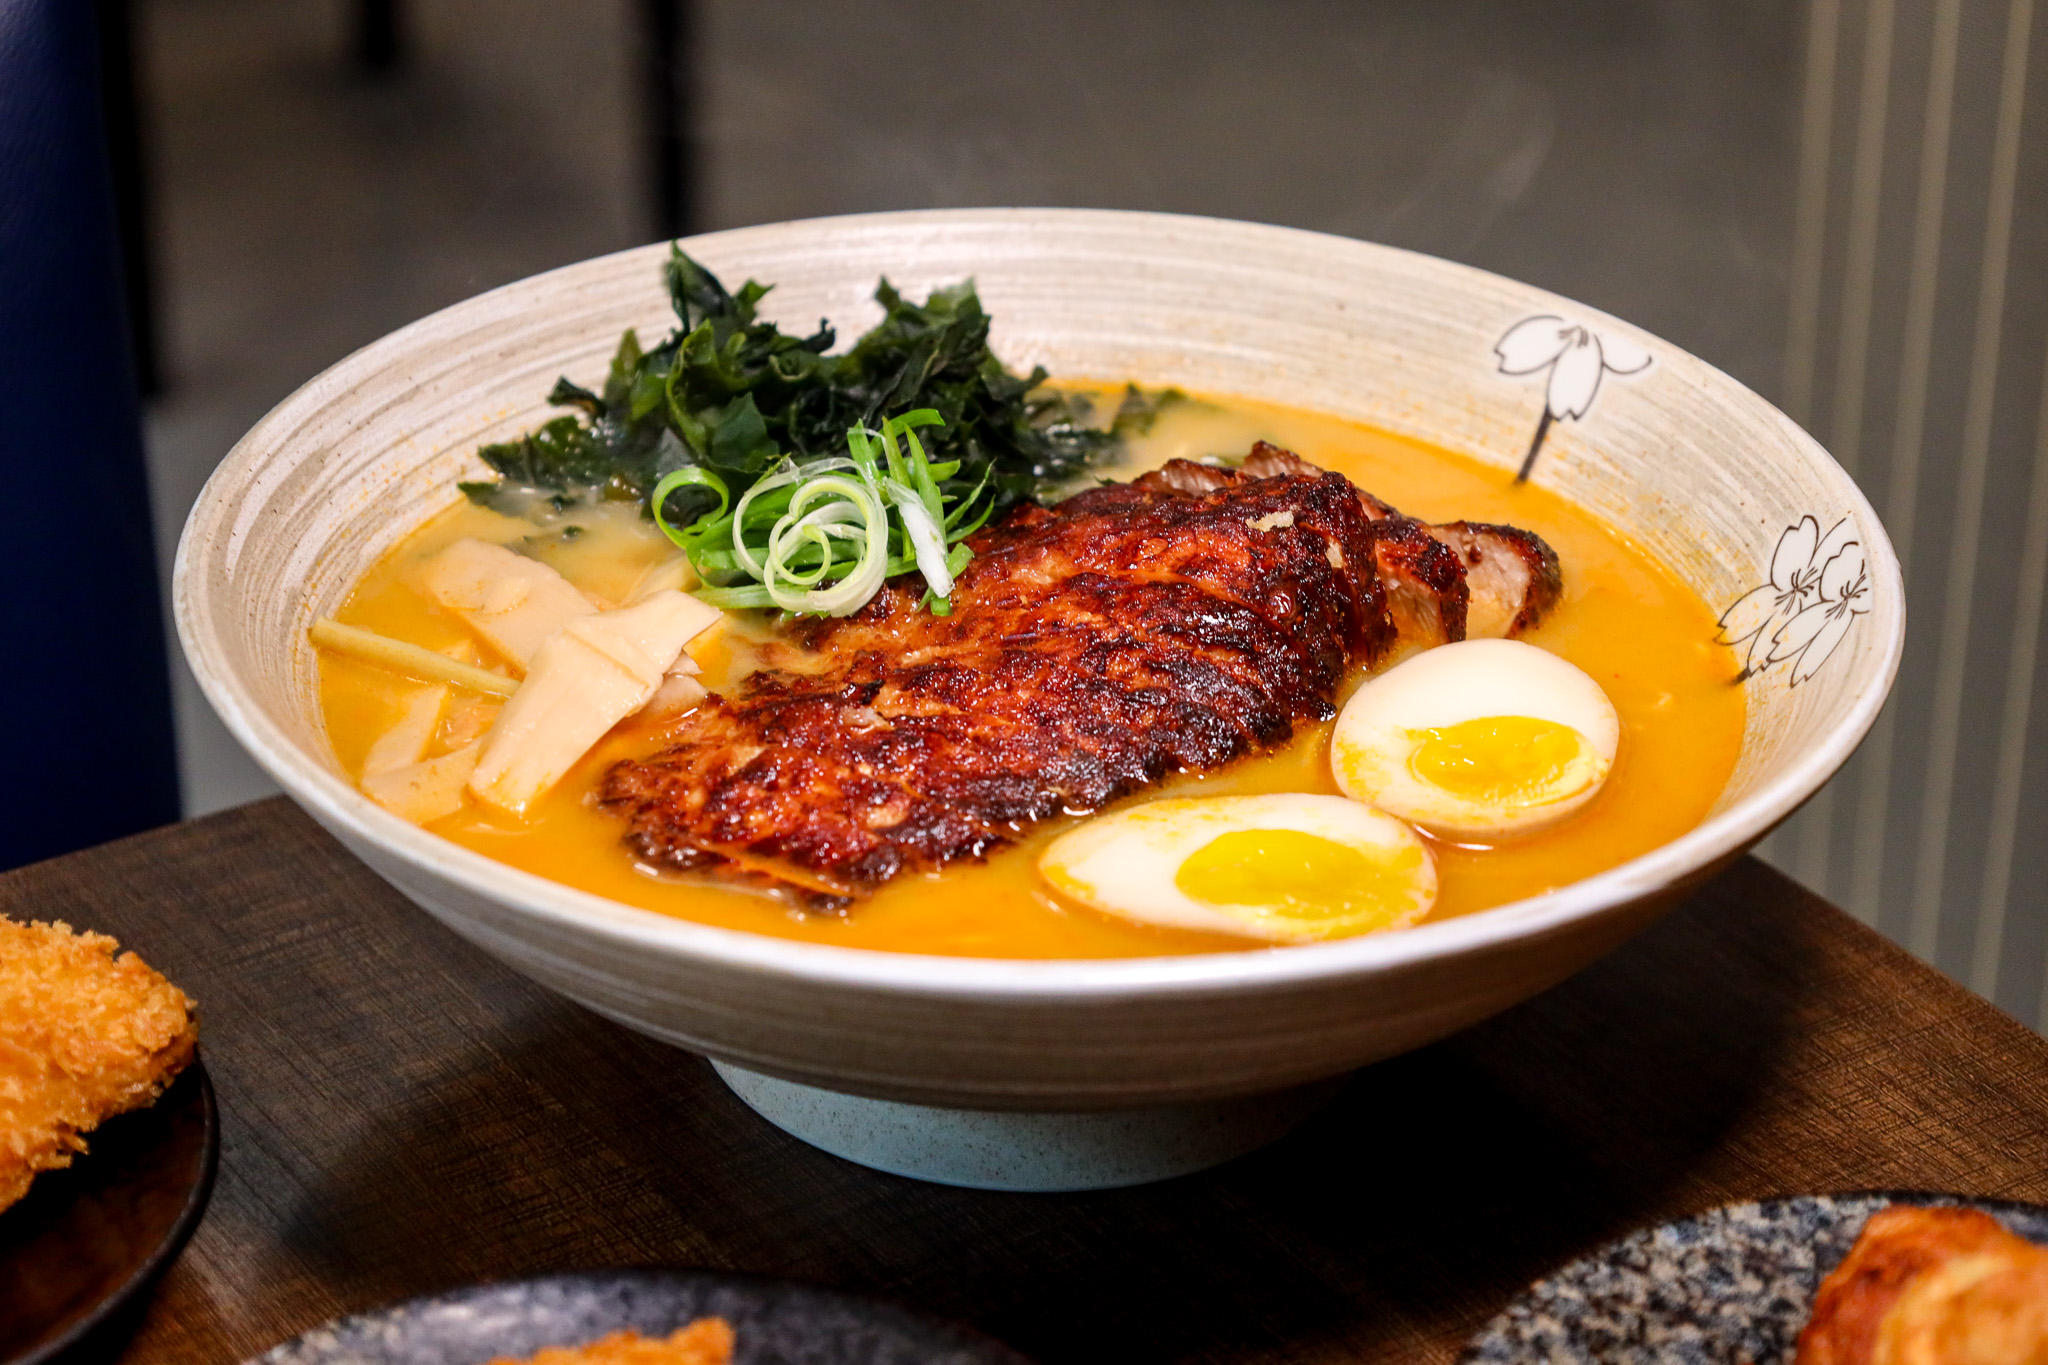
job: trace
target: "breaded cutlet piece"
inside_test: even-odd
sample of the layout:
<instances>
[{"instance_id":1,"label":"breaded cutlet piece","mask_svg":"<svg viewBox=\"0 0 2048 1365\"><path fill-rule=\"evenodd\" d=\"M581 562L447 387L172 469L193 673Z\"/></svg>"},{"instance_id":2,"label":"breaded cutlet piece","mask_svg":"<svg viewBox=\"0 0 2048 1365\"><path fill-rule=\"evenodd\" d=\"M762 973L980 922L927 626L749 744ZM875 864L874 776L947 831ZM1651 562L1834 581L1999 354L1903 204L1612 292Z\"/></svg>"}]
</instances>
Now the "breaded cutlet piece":
<instances>
[{"instance_id":1,"label":"breaded cutlet piece","mask_svg":"<svg viewBox=\"0 0 2048 1365\"><path fill-rule=\"evenodd\" d=\"M116 956L119 945L108 935L72 932L65 923L22 923L0 918L0 1209L19 1201L38 1172L66 1167L87 1146L83 1135L108 1118L150 1104L193 1057L198 1033L191 1000L132 952Z\"/></svg>"},{"instance_id":2,"label":"breaded cutlet piece","mask_svg":"<svg viewBox=\"0 0 2048 1365\"><path fill-rule=\"evenodd\" d=\"M696 1320L665 1338L648 1338L632 1330L620 1330L580 1347L546 1347L524 1362L507 1357L495 1358L489 1365L729 1365L734 1343L734 1332L725 1320L713 1317Z\"/></svg>"}]
</instances>

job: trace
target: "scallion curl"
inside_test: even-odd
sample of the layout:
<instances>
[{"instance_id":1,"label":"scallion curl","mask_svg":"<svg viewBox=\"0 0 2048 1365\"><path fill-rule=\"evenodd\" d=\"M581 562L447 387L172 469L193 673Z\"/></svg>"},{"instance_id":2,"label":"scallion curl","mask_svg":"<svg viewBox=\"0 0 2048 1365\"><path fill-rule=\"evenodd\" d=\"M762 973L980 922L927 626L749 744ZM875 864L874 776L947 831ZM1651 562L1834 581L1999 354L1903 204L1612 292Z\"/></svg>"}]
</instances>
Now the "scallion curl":
<instances>
[{"instance_id":1,"label":"scallion curl","mask_svg":"<svg viewBox=\"0 0 2048 1365\"><path fill-rule=\"evenodd\" d=\"M714 523L723 518L730 503L730 494L726 483L715 473L701 466L691 465L668 474L657 483L650 496L650 506L657 525L671 541L685 547L687 531L672 526L666 518L664 508L669 495L685 487L706 487L718 497L718 506L692 523L693 527Z\"/></svg>"},{"instance_id":2,"label":"scallion curl","mask_svg":"<svg viewBox=\"0 0 2048 1365\"><path fill-rule=\"evenodd\" d=\"M708 587L698 592L703 601L724 608L774 607L793 613L844 616L864 607L889 576L916 570L926 581L925 605L936 614L950 614L952 585L973 554L962 541L986 523L993 510L986 470L970 490L943 486L960 470L957 460L933 464L916 434L917 428L945 424L935 409L920 409L886 420L879 431L856 426L847 432L848 454L798 463L787 458L743 493L734 506L716 476L680 471L665 478L655 492L656 524L687 553ZM689 485L707 486L720 496L718 506L680 530L664 519L660 502L668 493Z\"/></svg>"}]
</instances>

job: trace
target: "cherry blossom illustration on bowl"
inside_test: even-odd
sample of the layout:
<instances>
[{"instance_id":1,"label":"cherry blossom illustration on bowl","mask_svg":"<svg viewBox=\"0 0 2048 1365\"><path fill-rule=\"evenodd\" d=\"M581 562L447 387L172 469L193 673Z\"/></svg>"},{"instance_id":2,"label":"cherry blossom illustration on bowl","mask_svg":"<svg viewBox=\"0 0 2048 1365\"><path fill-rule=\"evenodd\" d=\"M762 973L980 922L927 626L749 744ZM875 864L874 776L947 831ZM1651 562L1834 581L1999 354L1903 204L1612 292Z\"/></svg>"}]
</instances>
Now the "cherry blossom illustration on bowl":
<instances>
[{"instance_id":1,"label":"cherry blossom illustration on bowl","mask_svg":"<svg viewBox=\"0 0 2048 1365\"><path fill-rule=\"evenodd\" d=\"M1864 552L1849 518L1843 517L1823 534L1818 519L1809 513L1783 532L1773 553L1767 582L1740 597L1720 617L1718 642L1735 647L1743 661L1738 683L1780 664L1788 664L1789 685L1795 686L1813 676L1840 644L1857 618L1871 611L1872 590Z\"/></svg>"},{"instance_id":2,"label":"cherry blossom illustration on bowl","mask_svg":"<svg viewBox=\"0 0 2048 1365\"><path fill-rule=\"evenodd\" d=\"M1501 374L1520 376L1548 371L1545 404L1528 450L1515 481L1527 482L1553 421L1582 419L1591 409L1605 374L1636 375L1648 369L1654 361L1649 351L1624 336L1602 334L1589 327L1555 315L1539 315L1520 320L1510 327L1494 346Z\"/></svg>"}]
</instances>

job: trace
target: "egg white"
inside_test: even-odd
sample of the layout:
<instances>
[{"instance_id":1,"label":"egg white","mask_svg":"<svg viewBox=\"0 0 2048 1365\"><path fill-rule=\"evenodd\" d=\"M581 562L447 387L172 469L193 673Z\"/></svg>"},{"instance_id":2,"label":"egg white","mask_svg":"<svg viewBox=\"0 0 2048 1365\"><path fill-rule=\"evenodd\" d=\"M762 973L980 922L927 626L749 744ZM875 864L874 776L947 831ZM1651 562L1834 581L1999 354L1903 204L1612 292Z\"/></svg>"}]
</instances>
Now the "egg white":
<instances>
[{"instance_id":1,"label":"egg white","mask_svg":"<svg viewBox=\"0 0 2048 1365\"><path fill-rule=\"evenodd\" d=\"M1482 840L1529 833L1551 826L1582 808L1603 786L1619 748L1620 723L1612 703L1594 679L1562 658L1518 640L1486 639L1448 644L1417 654L1362 686L1345 706L1331 737L1331 763L1336 782L1345 794L1448 838ZM1423 731L1494 717L1526 717L1566 726L1578 732L1592 752L1591 781L1577 792L1538 805L1467 798L1417 776L1412 764Z\"/></svg>"},{"instance_id":2,"label":"egg white","mask_svg":"<svg viewBox=\"0 0 2048 1365\"><path fill-rule=\"evenodd\" d=\"M1275 942L1303 942L1332 936L1250 906L1225 906L1199 900L1182 891L1175 880L1187 859L1220 836L1235 831L1289 830L1320 837L1378 859L1393 859L1410 850L1419 855L1409 879L1410 904L1383 928L1405 928L1428 913L1437 896L1437 873L1430 852L1411 828L1379 811L1339 796L1282 794L1161 799L1090 820L1056 839L1039 858L1040 872L1060 893L1102 912L1165 927L1238 935Z\"/></svg>"}]
</instances>

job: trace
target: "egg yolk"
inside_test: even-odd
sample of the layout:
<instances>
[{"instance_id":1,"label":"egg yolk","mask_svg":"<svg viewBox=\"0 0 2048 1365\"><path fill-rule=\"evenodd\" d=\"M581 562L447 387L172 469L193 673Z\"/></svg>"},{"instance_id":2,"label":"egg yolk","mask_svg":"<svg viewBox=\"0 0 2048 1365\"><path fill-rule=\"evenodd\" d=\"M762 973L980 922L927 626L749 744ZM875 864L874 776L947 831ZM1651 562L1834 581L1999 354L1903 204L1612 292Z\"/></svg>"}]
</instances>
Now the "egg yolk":
<instances>
[{"instance_id":1,"label":"egg yolk","mask_svg":"<svg viewBox=\"0 0 2048 1365\"><path fill-rule=\"evenodd\" d=\"M1585 761L1591 748L1579 730L1556 722L1523 716L1480 717L1449 726L1411 731L1419 741L1409 763L1417 778L1466 799L1481 802L1524 805L1558 800L1576 794L1600 776L1598 764Z\"/></svg>"},{"instance_id":2,"label":"egg yolk","mask_svg":"<svg viewBox=\"0 0 2048 1365\"><path fill-rule=\"evenodd\" d=\"M1350 932L1390 924L1414 908L1416 897L1414 881L1423 854L1414 847L1388 851L1388 856L1376 857L1355 847L1301 831L1285 829L1255 829L1226 832L1191 854L1181 865L1174 882L1186 896L1214 905L1255 907L1277 917L1329 932Z\"/></svg>"}]
</instances>

